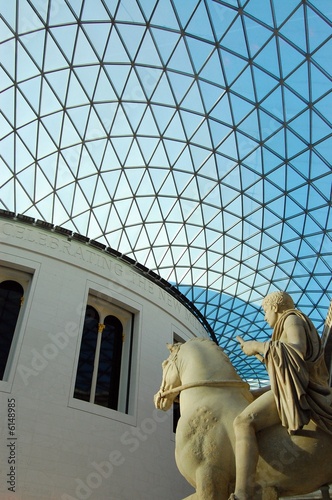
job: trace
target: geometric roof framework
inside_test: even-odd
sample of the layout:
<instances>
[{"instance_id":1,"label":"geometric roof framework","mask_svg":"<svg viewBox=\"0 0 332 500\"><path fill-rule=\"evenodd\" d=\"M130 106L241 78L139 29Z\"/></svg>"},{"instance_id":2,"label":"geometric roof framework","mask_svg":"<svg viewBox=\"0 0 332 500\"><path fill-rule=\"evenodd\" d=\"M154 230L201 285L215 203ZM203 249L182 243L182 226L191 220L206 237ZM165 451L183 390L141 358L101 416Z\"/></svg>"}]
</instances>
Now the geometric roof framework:
<instances>
[{"instance_id":1,"label":"geometric roof framework","mask_svg":"<svg viewBox=\"0 0 332 500\"><path fill-rule=\"evenodd\" d=\"M183 2L171 0L74 0L48 0L42 9L38 0L4 2L0 15L1 57L0 65L1 103L0 107L1 153L0 208L41 219L82 234L106 244L150 268L175 285L189 298L206 318L218 340L244 378L265 379L266 372L256 359L242 357L234 337L265 339L270 333L260 309L261 299L269 292L280 288L289 292L298 306L311 317L320 332L332 297L331 168L332 134L331 62L332 45L331 28L332 6L330 0L296 1L194 0Z\"/></svg>"}]
</instances>

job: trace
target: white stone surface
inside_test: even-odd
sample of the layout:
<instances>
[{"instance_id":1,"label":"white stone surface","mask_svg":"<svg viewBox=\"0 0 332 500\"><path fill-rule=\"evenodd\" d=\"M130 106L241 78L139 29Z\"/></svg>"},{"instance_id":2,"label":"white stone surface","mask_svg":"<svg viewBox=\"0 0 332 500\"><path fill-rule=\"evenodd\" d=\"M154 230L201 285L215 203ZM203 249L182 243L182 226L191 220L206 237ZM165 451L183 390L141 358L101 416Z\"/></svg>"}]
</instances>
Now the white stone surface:
<instances>
[{"instance_id":1,"label":"white stone surface","mask_svg":"<svg viewBox=\"0 0 332 500\"><path fill-rule=\"evenodd\" d=\"M172 342L174 333L187 340L195 336L208 336L203 327L183 305L153 282L138 274L128 265L101 251L52 232L11 220L0 219L0 265L30 273L32 278L19 319L18 330L15 335L15 347L7 380L0 383L0 498L27 500L133 500L172 500L181 499L192 492L177 470L174 459L174 441L171 412L164 414L153 407L153 396L161 382L160 364L167 357L166 342ZM72 398L86 299L91 286L113 300L135 312L135 347L133 368L131 406L129 415L94 406ZM15 436L10 436L8 425L8 401L15 401ZM16 493L10 491L10 472L14 476L13 485ZM10 463L10 449L12 445L14 462Z\"/></svg>"}]
</instances>

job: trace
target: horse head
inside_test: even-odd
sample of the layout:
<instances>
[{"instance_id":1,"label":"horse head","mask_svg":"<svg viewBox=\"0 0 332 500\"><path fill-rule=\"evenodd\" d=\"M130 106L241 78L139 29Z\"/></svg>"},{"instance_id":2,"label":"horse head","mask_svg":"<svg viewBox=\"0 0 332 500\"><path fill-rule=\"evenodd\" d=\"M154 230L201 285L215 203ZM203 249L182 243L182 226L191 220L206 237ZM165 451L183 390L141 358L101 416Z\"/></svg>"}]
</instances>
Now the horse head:
<instances>
[{"instance_id":1,"label":"horse head","mask_svg":"<svg viewBox=\"0 0 332 500\"><path fill-rule=\"evenodd\" d=\"M154 397L154 403L156 408L166 411L170 409L174 401L178 395L178 392L174 391L170 393L167 392L175 389L181 385L181 381L179 372L177 364L177 357L179 350L181 346L181 343L174 344L167 344L167 348L169 349L170 353L169 357L162 363L162 381L161 386L158 392Z\"/></svg>"}]
</instances>

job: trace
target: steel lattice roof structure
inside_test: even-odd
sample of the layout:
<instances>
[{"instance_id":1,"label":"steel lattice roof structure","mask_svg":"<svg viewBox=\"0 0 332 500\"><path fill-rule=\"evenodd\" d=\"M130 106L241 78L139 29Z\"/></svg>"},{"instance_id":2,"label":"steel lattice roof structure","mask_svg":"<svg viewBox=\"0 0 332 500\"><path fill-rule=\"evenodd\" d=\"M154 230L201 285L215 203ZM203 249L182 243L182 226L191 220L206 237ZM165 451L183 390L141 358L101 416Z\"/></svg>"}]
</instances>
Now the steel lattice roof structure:
<instances>
[{"instance_id":1,"label":"steel lattice roof structure","mask_svg":"<svg viewBox=\"0 0 332 500\"><path fill-rule=\"evenodd\" d=\"M266 370L256 359L243 357L234 338L237 334L247 339L266 339L271 336L260 307L263 296L276 289L288 291L321 332L332 294L331 194L332 108L331 77L332 38L331 33L332 4L330 0L126 0L3 0L0 4L1 159L0 208L57 224L105 244L151 269L178 288L204 316L243 378L265 380Z\"/></svg>"}]
</instances>

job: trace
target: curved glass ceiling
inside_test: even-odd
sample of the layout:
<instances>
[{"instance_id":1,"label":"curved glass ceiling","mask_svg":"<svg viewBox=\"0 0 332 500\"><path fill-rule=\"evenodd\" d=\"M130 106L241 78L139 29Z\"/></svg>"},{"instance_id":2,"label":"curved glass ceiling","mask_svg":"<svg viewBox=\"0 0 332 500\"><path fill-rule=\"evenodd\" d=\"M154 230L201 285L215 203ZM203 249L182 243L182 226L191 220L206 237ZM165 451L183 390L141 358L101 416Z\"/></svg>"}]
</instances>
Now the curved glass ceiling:
<instances>
[{"instance_id":1,"label":"curved glass ceiling","mask_svg":"<svg viewBox=\"0 0 332 500\"><path fill-rule=\"evenodd\" d=\"M2 0L0 5L1 67L1 147L0 208L57 224L106 244L140 262L174 284L198 307L244 378L266 379L265 368L255 359L243 358L233 337L265 339L271 332L266 328L260 308L262 297L276 289L287 290L301 309L311 316L320 332L332 297L331 190L332 113L331 70L332 38L331 33L332 1L222 0Z\"/></svg>"}]
</instances>

